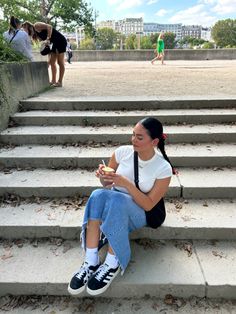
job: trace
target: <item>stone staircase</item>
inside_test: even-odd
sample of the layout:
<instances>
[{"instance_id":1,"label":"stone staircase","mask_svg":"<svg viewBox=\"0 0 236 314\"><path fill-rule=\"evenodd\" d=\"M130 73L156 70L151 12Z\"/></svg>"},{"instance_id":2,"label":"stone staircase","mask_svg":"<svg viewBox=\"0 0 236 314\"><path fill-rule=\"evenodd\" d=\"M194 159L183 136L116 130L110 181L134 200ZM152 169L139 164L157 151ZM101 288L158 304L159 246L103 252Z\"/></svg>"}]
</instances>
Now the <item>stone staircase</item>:
<instances>
[{"instance_id":1,"label":"stone staircase","mask_svg":"<svg viewBox=\"0 0 236 314\"><path fill-rule=\"evenodd\" d=\"M0 134L1 147L0 152L0 194L2 198L0 214L0 295L10 294L17 295L66 295L68 282L74 270L78 268L83 258L79 240L85 202L92 190L100 186L93 172L102 159L107 161L119 143L128 144L130 139L133 125L144 116L157 116L163 123L168 137L166 150L172 162L179 170L179 182L174 175L169 189L166 202L167 218L163 226L157 230L145 228L132 233L132 260L124 276L118 278L104 296L109 297L141 297L148 295L163 298L167 293L179 297L206 297L236 299L236 172L236 99L164 99L160 100L129 98L105 98L51 100L41 97L21 101L21 111L11 117L11 127Z\"/></svg>"}]
</instances>

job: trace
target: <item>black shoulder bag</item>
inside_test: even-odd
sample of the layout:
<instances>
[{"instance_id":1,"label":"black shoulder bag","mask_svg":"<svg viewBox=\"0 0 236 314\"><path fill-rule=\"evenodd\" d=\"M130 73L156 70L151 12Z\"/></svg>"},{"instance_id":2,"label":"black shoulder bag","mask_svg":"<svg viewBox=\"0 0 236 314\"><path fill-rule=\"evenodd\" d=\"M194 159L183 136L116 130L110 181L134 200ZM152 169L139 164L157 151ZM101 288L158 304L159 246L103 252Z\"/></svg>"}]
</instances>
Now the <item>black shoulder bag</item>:
<instances>
[{"instance_id":1,"label":"black shoulder bag","mask_svg":"<svg viewBox=\"0 0 236 314\"><path fill-rule=\"evenodd\" d=\"M146 218L147 224L150 227L155 229L162 225L163 221L164 222L166 215L164 200L163 198L149 211L145 211ZM136 152L134 152L134 179L136 187L140 190L139 186L139 182L138 163L138 153Z\"/></svg>"},{"instance_id":2,"label":"black shoulder bag","mask_svg":"<svg viewBox=\"0 0 236 314\"><path fill-rule=\"evenodd\" d=\"M17 34L19 30L17 30L14 35L9 42L10 43L11 43Z\"/></svg>"}]
</instances>

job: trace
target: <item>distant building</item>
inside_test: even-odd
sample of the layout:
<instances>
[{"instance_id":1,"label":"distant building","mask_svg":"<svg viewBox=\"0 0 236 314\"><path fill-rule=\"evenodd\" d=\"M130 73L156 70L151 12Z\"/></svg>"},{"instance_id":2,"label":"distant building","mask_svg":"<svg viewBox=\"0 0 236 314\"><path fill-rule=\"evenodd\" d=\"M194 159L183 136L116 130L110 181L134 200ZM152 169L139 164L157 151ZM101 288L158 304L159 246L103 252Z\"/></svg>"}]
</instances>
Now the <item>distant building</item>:
<instances>
[{"instance_id":1,"label":"distant building","mask_svg":"<svg viewBox=\"0 0 236 314\"><path fill-rule=\"evenodd\" d=\"M143 18L124 18L126 19L118 20L119 21L111 20L103 21L98 23L97 28L102 28L106 27L111 28L115 31L125 35L127 36L131 34L142 33L143 33Z\"/></svg>"},{"instance_id":2,"label":"distant building","mask_svg":"<svg viewBox=\"0 0 236 314\"><path fill-rule=\"evenodd\" d=\"M142 18L126 18L121 20L115 21L117 20L110 20L102 21L97 24L97 28L102 28L106 27L111 28L115 31L127 36L131 34L137 34L149 36L149 35L162 32L166 33L167 32L173 32L176 36L176 40L179 40L185 37L200 38L206 40L211 41L211 28L204 28L200 25L184 25L184 27L181 23L175 24L170 24L148 23L144 23Z\"/></svg>"},{"instance_id":3,"label":"distant building","mask_svg":"<svg viewBox=\"0 0 236 314\"><path fill-rule=\"evenodd\" d=\"M114 20L108 20L106 21L102 21L97 24L97 28L112 28L114 31L116 26L116 21Z\"/></svg>"},{"instance_id":4,"label":"distant building","mask_svg":"<svg viewBox=\"0 0 236 314\"><path fill-rule=\"evenodd\" d=\"M131 34L142 33L143 33L143 19L142 17L140 18L126 18L122 20L117 21L116 24L116 31L127 36Z\"/></svg>"},{"instance_id":5,"label":"distant building","mask_svg":"<svg viewBox=\"0 0 236 314\"><path fill-rule=\"evenodd\" d=\"M199 38L200 40L201 36L201 32L202 26L198 25L184 25L186 26L182 26L182 38L186 37Z\"/></svg>"},{"instance_id":6,"label":"distant building","mask_svg":"<svg viewBox=\"0 0 236 314\"><path fill-rule=\"evenodd\" d=\"M181 23L177 24L167 24L149 23L144 23L144 35L150 35L155 33L166 32L171 32L175 34L176 36L176 40L181 39L182 29L182 25Z\"/></svg>"},{"instance_id":7,"label":"distant building","mask_svg":"<svg viewBox=\"0 0 236 314\"><path fill-rule=\"evenodd\" d=\"M207 41L212 41L211 32L211 28L203 28L202 26L201 31L201 39L203 39Z\"/></svg>"}]
</instances>

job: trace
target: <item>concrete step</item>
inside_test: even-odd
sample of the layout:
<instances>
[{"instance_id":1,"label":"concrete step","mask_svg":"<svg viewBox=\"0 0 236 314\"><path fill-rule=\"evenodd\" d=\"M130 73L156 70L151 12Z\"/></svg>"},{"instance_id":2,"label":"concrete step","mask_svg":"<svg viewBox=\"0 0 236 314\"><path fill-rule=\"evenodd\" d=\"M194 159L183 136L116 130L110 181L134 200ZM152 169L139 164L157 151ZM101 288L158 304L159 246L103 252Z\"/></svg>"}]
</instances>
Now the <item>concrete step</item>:
<instances>
[{"instance_id":1,"label":"concrete step","mask_svg":"<svg viewBox=\"0 0 236 314\"><path fill-rule=\"evenodd\" d=\"M42 96L30 98L26 100L21 101L21 108L23 111L32 110L127 110L128 107L129 110L172 109L191 109L224 108L236 108L236 99L234 98L216 97L218 98L198 96L170 97L139 97L141 96L133 97L120 96L118 97L89 97L57 98L52 96L49 101L48 97L42 95Z\"/></svg>"},{"instance_id":2,"label":"concrete step","mask_svg":"<svg viewBox=\"0 0 236 314\"><path fill-rule=\"evenodd\" d=\"M166 208L167 214L166 219L161 228L153 229L145 227L136 231L131 234L132 239L146 238L159 240L166 239L213 240L236 240L236 212L235 199L231 201L227 200L196 200L192 199L188 200L179 200L171 199L166 201ZM62 199L53 201L45 200L41 200L39 204L35 202L30 204L23 200L18 205L12 204L3 204L0 208L0 238L9 239L14 239L31 238L35 239L51 237L57 237L69 240L80 239L80 234L82 225L84 210L84 205L78 205L78 201L74 201L71 199Z\"/></svg>"},{"instance_id":3,"label":"concrete step","mask_svg":"<svg viewBox=\"0 0 236 314\"><path fill-rule=\"evenodd\" d=\"M15 170L4 172L0 172L0 195L11 194L15 194L24 197L36 196L53 198L54 197L82 196L90 195L91 192L95 189L101 187L100 181L95 177L95 170L89 171L80 169L76 170L61 170L39 169L31 170L27 170L19 171ZM181 188L175 175L171 182L168 194L171 197L179 197L181 194Z\"/></svg>"},{"instance_id":4,"label":"concrete step","mask_svg":"<svg viewBox=\"0 0 236 314\"><path fill-rule=\"evenodd\" d=\"M54 170L48 169L22 170L14 170L0 171L0 195L11 194L15 194L24 197L36 196L53 198L54 197L63 197L79 195L89 195L91 191L100 186L99 180L95 176L94 171L79 170ZM194 169L188 168L182 168L179 175L180 185L176 176L173 176L168 193L170 197L199 198L213 198L217 199L222 198L234 198L236 189L236 173L235 168L230 169L226 168L198 168Z\"/></svg>"},{"instance_id":5,"label":"concrete step","mask_svg":"<svg viewBox=\"0 0 236 314\"><path fill-rule=\"evenodd\" d=\"M53 146L40 145L7 147L0 149L0 164L1 168L19 168L23 169L32 167L37 168L96 168L103 158L107 163L117 146L97 146L99 147L83 146L78 147L57 145ZM231 166L236 167L236 144L221 144L207 143L194 145L188 144L183 145L170 144L166 146L166 151L171 161L175 167L218 167Z\"/></svg>"},{"instance_id":6,"label":"concrete step","mask_svg":"<svg viewBox=\"0 0 236 314\"><path fill-rule=\"evenodd\" d=\"M95 127L69 126L24 126L18 127L9 128L0 133L0 142L4 143L17 145L28 144L53 144L78 143L86 143L90 141L101 143L120 143L125 144L130 143L133 126L127 126L115 127L117 126ZM196 125L174 126L169 126L165 127L165 131L168 135L167 143L202 143L217 142L232 143L236 142L236 138L235 125L226 125L216 124L214 125Z\"/></svg>"},{"instance_id":7,"label":"concrete step","mask_svg":"<svg viewBox=\"0 0 236 314\"><path fill-rule=\"evenodd\" d=\"M187 199L192 198L200 199L209 198L234 198L236 194L236 168L194 168L196 169L189 168L182 168L179 175L182 188L182 196Z\"/></svg>"},{"instance_id":8,"label":"concrete step","mask_svg":"<svg viewBox=\"0 0 236 314\"><path fill-rule=\"evenodd\" d=\"M132 243L132 259L130 264L123 276L118 276L114 281L111 288L104 293L103 297L142 297L146 295L164 298L167 293L178 297L189 297L193 295L197 297L216 297L235 299L236 293L236 241L221 241L212 243L205 241L193 241L193 243L184 241L162 241L138 240ZM13 243L3 240L0 247L1 265L0 295L66 295L68 283L74 271L78 269L83 259L83 254L78 241L67 241L63 242L58 239L53 239L46 241L31 242L26 240Z\"/></svg>"},{"instance_id":9,"label":"concrete step","mask_svg":"<svg viewBox=\"0 0 236 314\"><path fill-rule=\"evenodd\" d=\"M164 125L171 124L188 124L225 123L236 122L236 109L187 109L183 110L177 109L175 110L163 110L141 111L117 111L113 112L107 111L51 111L39 110L15 113L11 118L16 124L21 125L81 125L85 126L92 125L122 125L135 124L140 120L148 116L152 116L160 120Z\"/></svg>"},{"instance_id":10,"label":"concrete step","mask_svg":"<svg viewBox=\"0 0 236 314\"><path fill-rule=\"evenodd\" d=\"M179 314L206 314L206 308L207 310L207 314L213 314L220 313L224 314L232 313L236 313L236 306L234 300L213 299L192 297L187 299L172 297L167 295L164 299L144 296L140 298L135 297L131 298L76 298L64 296L8 296L0 298L0 305L3 311L13 314L43 314L41 313L53 314L57 313L64 314L78 313L78 308L82 314L87 312L99 314L109 314L118 312L124 314L154 314L158 313Z\"/></svg>"}]
</instances>

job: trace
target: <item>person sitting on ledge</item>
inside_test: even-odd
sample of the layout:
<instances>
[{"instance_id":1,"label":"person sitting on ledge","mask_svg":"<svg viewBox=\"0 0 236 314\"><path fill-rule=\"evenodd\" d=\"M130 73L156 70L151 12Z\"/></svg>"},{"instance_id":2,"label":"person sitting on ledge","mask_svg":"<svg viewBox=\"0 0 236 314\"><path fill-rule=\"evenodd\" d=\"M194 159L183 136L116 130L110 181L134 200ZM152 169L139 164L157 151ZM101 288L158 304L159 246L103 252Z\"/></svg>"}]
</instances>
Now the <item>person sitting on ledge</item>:
<instances>
[{"instance_id":1,"label":"person sitting on ledge","mask_svg":"<svg viewBox=\"0 0 236 314\"><path fill-rule=\"evenodd\" d=\"M12 48L13 49L18 52L25 56L29 61L33 61L32 49L30 37L28 35L25 31L21 29L22 23L19 19L13 16L11 16L10 21L10 25L9 30L3 33L3 38L8 42L9 42Z\"/></svg>"},{"instance_id":2,"label":"person sitting on ledge","mask_svg":"<svg viewBox=\"0 0 236 314\"><path fill-rule=\"evenodd\" d=\"M159 227L164 222L166 214L164 202L163 198L167 191L171 180L172 173L175 173L173 168L165 152L165 136L161 122L154 118L148 117L138 122L133 129L132 141L132 145L121 146L115 150L111 157L107 168L103 163L99 165L96 175L100 180L104 188L93 191L89 198L85 209L81 235L82 241L82 246L85 250L85 259L79 270L75 272L68 286L68 292L73 295L77 295L81 293L86 289L90 295L98 295L105 292L119 272L123 274L130 261L131 253L129 237L129 233L136 229L148 226L155 228ZM108 251L104 263L100 263L98 252L99 240L101 236L108 241Z\"/></svg>"}]
</instances>

